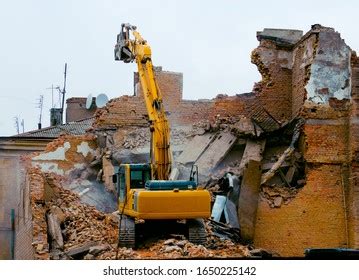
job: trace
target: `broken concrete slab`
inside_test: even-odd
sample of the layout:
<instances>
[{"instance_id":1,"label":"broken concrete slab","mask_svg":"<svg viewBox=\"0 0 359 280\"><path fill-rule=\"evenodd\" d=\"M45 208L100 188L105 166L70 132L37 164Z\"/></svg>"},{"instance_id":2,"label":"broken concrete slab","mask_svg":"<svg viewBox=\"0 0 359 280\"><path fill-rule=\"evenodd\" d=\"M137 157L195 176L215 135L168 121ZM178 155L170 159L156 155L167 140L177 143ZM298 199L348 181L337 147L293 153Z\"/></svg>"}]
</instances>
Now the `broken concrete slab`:
<instances>
[{"instance_id":1,"label":"broken concrete slab","mask_svg":"<svg viewBox=\"0 0 359 280\"><path fill-rule=\"evenodd\" d=\"M262 31L258 31L257 34L257 40L266 39L274 40L278 43L285 43L289 45L293 45L299 41L303 35L303 31L299 30L283 29L264 28L264 30Z\"/></svg>"},{"instance_id":2,"label":"broken concrete slab","mask_svg":"<svg viewBox=\"0 0 359 280\"><path fill-rule=\"evenodd\" d=\"M79 246L72 248L64 252L70 257L71 257L75 258L80 255L84 255L89 252L90 248L98 245L98 242L89 242L89 243Z\"/></svg>"},{"instance_id":3,"label":"broken concrete slab","mask_svg":"<svg viewBox=\"0 0 359 280\"><path fill-rule=\"evenodd\" d=\"M223 159L227 154L231 148L236 142L237 137L233 135L229 132L221 132L215 137L211 143L207 148L201 155L196 162L196 164L199 168L200 174L205 175L209 175L217 166Z\"/></svg>"},{"instance_id":4,"label":"broken concrete slab","mask_svg":"<svg viewBox=\"0 0 359 280\"><path fill-rule=\"evenodd\" d=\"M89 249L89 253L87 254L90 254L94 256L96 256L102 252L107 250L111 247L110 246L109 244L104 244L100 245L94 246L90 248Z\"/></svg>"},{"instance_id":5,"label":"broken concrete slab","mask_svg":"<svg viewBox=\"0 0 359 280\"><path fill-rule=\"evenodd\" d=\"M208 148L209 144L213 141L214 135L214 134L209 133L207 134L201 135L197 135L188 143L187 147L177 159L176 161L179 163L183 164L192 163L196 162L197 160L204 151Z\"/></svg>"},{"instance_id":6,"label":"broken concrete slab","mask_svg":"<svg viewBox=\"0 0 359 280\"><path fill-rule=\"evenodd\" d=\"M263 157L263 152L265 147L266 139L254 141L256 140L247 139L246 146L243 155L239 168L239 170L243 170L246 165L251 160L261 162Z\"/></svg>"},{"instance_id":7,"label":"broken concrete slab","mask_svg":"<svg viewBox=\"0 0 359 280\"><path fill-rule=\"evenodd\" d=\"M242 183L238 206L238 217L240 226L241 234L244 241L250 242L253 240L256 220L258 204L260 189L261 171L261 162L252 160L249 160L245 167L244 166Z\"/></svg>"}]
</instances>

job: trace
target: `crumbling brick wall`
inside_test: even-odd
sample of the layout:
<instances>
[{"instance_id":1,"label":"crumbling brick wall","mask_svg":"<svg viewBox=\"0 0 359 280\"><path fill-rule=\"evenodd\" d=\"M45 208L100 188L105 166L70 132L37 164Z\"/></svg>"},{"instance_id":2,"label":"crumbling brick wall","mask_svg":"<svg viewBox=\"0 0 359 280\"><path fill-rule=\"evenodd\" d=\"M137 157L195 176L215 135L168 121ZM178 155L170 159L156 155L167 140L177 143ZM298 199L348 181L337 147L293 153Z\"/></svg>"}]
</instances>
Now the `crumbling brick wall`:
<instances>
[{"instance_id":1,"label":"crumbling brick wall","mask_svg":"<svg viewBox=\"0 0 359 280\"><path fill-rule=\"evenodd\" d=\"M313 60L315 55L315 51L317 43L317 34L310 34L303 37L297 44L293 51L292 86L292 115L297 116L300 112L305 100L307 96L306 89L305 87L310 77L310 65Z\"/></svg>"},{"instance_id":2,"label":"crumbling brick wall","mask_svg":"<svg viewBox=\"0 0 359 280\"><path fill-rule=\"evenodd\" d=\"M49 251L48 238L46 217L45 196L45 182L44 178L38 169L30 169L28 173L28 179L30 192L31 214L32 226L32 230L31 235L33 238L31 243L33 247L35 259L49 259Z\"/></svg>"},{"instance_id":3,"label":"crumbling brick wall","mask_svg":"<svg viewBox=\"0 0 359 280\"><path fill-rule=\"evenodd\" d=\"M306 183L293 200L289 204L273 210L263 201L259 202L254 244L258 246L278 251L282 256L303 256L305 248L319 248L342 247L357 248L356 239L358 234L358 226L359 213L353 209L358 200L355 196L357 185L349 183L350 174L348 168L350 160L350 135L356 134L355 129L350 123L351 102L348 98L345 78L341 87L337 83L336 75L346 76L350 71L347 64L347 58L350 50L340 38L339 34L332 29L315 25L297 44L294 50L292 105L293 116L299 113L306 121L300 147L307 165L306 170ZM322 77L322 73L333 73L332 79Z\"/></svg>"},{"instance_id":4,"label":"crumbling brick wall","mask_svg":"<svg viewBox=\"0 0 359 280\"><path fill-rule=\"evenodd\" d=\"M291 107L292 77L292 54L291 47L285 48L280 46L271 40L265 39L260 39L260 45L252 53L251 59L253 64L257 65L258 69L262 76L262 81L256 84L254 90L264 106L276 120L282 122L290 120L292 116Z\"/></svg>"}]
</instances>

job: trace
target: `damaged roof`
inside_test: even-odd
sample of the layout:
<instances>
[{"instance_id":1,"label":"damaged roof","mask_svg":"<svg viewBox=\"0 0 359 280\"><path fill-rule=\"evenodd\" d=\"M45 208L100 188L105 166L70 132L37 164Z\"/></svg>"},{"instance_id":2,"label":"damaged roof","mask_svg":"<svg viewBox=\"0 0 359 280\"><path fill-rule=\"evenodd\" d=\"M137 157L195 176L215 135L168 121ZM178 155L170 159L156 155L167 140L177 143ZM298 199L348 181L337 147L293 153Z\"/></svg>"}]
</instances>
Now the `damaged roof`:
<instances>
[{"instance_id":1,"label":"damaged roof","mask_svg":"<svg viewBox=\"0 0 359 280\"><path fill-rule=\"evenodd\" d=\"M70 122L65 124L59 125L31 131L16 135L10 136L10 138L57 138L62 134L78 135L82 135L86 133L86 129L87 130L91 127L94 120L94 118L87 118L89 119L85 119L78 121Z\"/></svg>"}]
</instances>

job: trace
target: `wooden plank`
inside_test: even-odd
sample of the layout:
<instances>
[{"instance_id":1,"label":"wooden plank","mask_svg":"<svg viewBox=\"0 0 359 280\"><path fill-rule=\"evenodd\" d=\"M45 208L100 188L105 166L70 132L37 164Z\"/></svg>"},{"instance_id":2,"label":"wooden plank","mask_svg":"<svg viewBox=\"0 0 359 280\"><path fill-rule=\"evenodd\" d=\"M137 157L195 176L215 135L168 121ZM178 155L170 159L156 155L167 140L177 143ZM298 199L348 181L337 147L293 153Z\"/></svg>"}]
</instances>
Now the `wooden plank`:
<instances>
[{"instance_id":1,"label":"wooden plank","mask_svg":"<svg viewBox=\"0 0 359 280\"><path fill-rule=\"evenodd\" d=\"M287 172L285 176L285 177L287 181L288 182L292 182L294 175L296 171L296 165L295 167L294 165L290 167Z\"/></svg>"}]
</instances>

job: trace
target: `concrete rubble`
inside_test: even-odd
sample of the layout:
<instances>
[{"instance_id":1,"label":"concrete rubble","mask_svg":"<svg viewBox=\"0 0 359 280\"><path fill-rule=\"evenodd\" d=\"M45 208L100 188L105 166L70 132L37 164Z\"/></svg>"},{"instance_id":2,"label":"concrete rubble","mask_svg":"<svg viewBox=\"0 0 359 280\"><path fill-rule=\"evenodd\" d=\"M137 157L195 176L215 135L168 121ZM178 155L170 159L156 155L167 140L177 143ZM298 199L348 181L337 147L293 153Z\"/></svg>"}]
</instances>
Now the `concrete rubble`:
<instances>
[{"instance_id":1,"label":"concrete rubble","mask_svg":"<svg viewBox=\"0 0 359 280\"><path fill-rule=\"evenodd\" d=\"M251 58L261 74L263 79L254 85L253 92L233 96L221 95L210 101L186 101L180 96L174 103L171 91L164 98L171 126L171 146L178 179L187 179L192 164L199 165L199 183L211 192L213 205L218 194L228 199L234 192L222 183L228 174L239 177L239 190L236 207L239 228L231 226L222 214L217 221L206 220L207 242L203 245L192 244L181 234L167 234L144 240L137 249L118 248L118 222L112 208L100 208L105 202L90 204L95 200L101 201L102 189L109 195L116 194L115 187L111 179L117 164L147 162L149 155L149 133L145 110L140 96L124 96L111 100L106 107L97 110L94 124L88 135L80 139L63 137L50 144L44 154L36 155L27 159L33 226L33 246L38 259L166 259L199 258L239 258L289 256L302 256L304 246L341 246L354 247L359 244L356 232L358 223L352 210L358 207L357 193L348 190L358 186L358 180L350 181L350 175L358 174L358 102L359 60L334 29L315 25L305 34L297 30L265 29L257 34L259 45L252 53ZM333 231L325 238L316 237L306 225L318 226L318 231ZM342 208L342 202L347 198L350 209ZM157 70L161 82L161 70ZM342 232L345 224L348 232Z\"/></svg>"}]
</instances>

